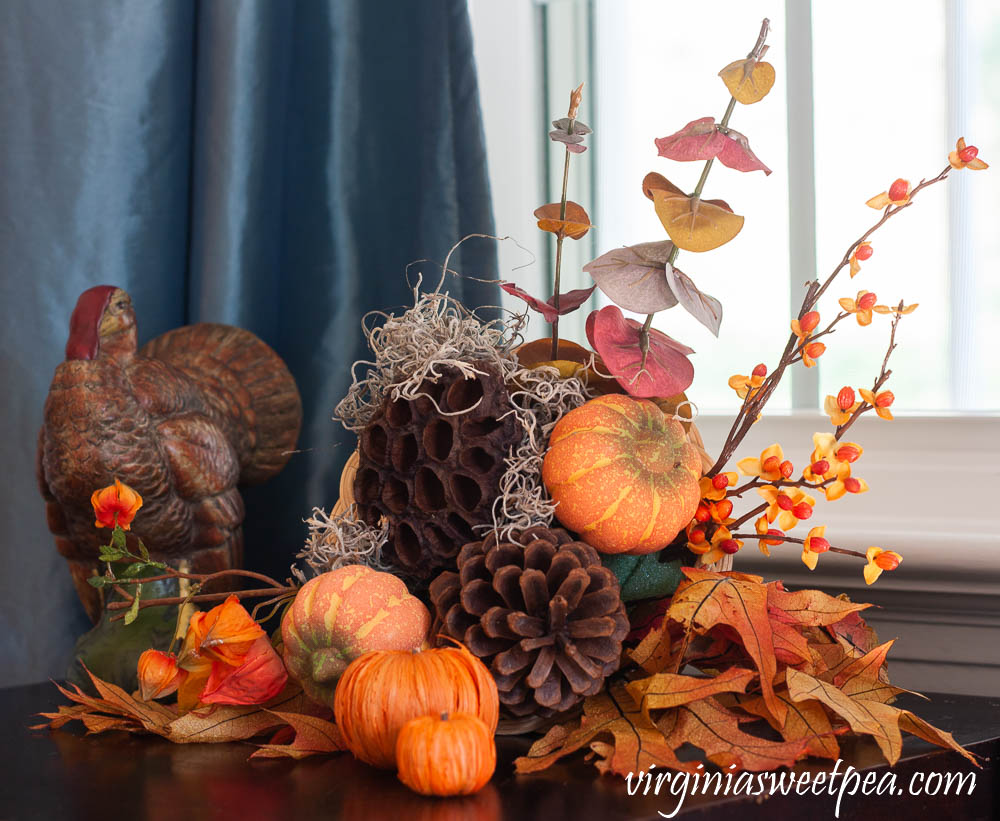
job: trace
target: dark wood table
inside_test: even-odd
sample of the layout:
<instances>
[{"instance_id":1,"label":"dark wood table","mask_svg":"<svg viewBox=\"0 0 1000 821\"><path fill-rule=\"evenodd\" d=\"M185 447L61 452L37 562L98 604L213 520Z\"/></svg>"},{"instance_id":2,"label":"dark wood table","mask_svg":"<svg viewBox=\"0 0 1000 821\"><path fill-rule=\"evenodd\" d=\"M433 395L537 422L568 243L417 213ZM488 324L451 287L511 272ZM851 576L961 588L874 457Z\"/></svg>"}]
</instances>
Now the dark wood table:
<instances>
[{"instance_id":1,"label":"dark wood table","mask_svg":"<svg viewBox=\"0 0 1000 821\"><path fill-rule=\"evenodd\" d=\"M80 730L30 731L34 713L57 706L62 698L50 683L0 690L0 821L142 819L150 821L217 819L365 819L475 821L516 820L657 819L672 812L678 800L670 795L628 796L624 780L597 775L580 755L540 775L515 777L510 763L529 746L529 739L505 738L499 740L500 761L495 779L482 794L466 799L424 799L403 788L393 776L362 765L347 754L305 760L248 762L251 744L175 745L159 739L116 733L86 738ZM929 703L905 696L899 703L946 730L983 759L971 796L967 784L960 795L907 795L914 773L965 774L975 770L964 758L908 737L902 760L890 772L874 745L864 741L845 743L841 772L849 765L880 780L892 771L902 795L844 795L840 819L957 819L972 821L1000 818L997 758L1000 753L1000 699L935 695ZM819 796L773 795L765 798L688 796L679 816L696 819L771 819L778 821L835 818L836 794ZM827 762L810 762L797 769L830 772Z\"/></svg>"}]
</instances>

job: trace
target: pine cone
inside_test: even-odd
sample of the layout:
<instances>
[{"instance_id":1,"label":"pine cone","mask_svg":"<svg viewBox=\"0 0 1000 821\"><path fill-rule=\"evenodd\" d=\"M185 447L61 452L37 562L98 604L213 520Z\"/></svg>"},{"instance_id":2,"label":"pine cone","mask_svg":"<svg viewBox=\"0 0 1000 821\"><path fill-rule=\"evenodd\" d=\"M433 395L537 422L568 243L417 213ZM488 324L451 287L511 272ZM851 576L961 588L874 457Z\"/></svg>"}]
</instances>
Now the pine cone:
<instances>
[{"instance_id":1,"label":"pine cone","mask_svg":"<svg viewBox=\"0 0 1000 821\"><path fill-rule=\"evenodd\" d=\"M430 584L430 593L443 633L461 641L490 667L498 686L500 701L514 716L563 712L586 696L599 693L605 678L619 667L622 641L630 628L615 575L602 566L598 553L586 543L575 541L565 530L538 526L511 535L511 541L499 542L493 534L482 541L465 544L458 557L459 573L444 572Z\"/></svg>"},{"instance_id":2,"label":"pine cone","mask_svg":"<svg viewBox=\"0 0 1000 821\"><path fill-rule=\"evenodd\" d=\"M521 438L522 431L511 411L509 394L499 370L486 362L469 363L480 373L467 380L457 368L443 367L439 379L425 381L420 388L422 395L413 400L388 398L359 438L360 461L353 488L360 518L375 526L383 516L389 522L388 560L415 576L426 577L442 567L452 566L460 547L476 538L473 526L492 523L492 506L499 492L499 482L506 468L504 459Z\"/></svg>"}]
</instances>

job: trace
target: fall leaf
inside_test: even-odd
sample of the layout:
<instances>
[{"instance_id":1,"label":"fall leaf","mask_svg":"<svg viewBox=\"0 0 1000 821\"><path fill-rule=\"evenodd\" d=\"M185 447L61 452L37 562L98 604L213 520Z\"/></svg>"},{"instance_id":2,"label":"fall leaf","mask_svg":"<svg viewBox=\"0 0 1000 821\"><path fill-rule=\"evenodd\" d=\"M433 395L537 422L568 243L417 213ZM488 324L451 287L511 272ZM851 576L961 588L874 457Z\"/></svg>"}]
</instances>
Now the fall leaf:
<instances>
[{"instance_id":1,"label":"fall leaf","mask_svg":"<svg viewBox=\"0 0 1000 821\"><path fill-rule=\"evenodd\" d=\"M559 759L587 746L596 752L599 759L595 764L600 771L625 775L656 766L696 773L697 763L680 761L660 730L644 715L622 684L614 684L598 695L589 697L584 701L582 718L576 726L556 725L542 738L535 742L526 754L515 761L516 773L523 774L544 770ZM605 740L611 743L598 743Z\"/></svg>"},{"instance_id":2,"label":"fall leaf","mask_svg":"<svg viewBox=\"0 0 1000 821\"><path fill-rule=\"evenodd\" d=\"M583 270L591 275L597 285L608 298L625 310L649 314L673 307L678 301L667 281L666 270L670 268L667 261L674 247L672 242L665 240L612 249L583 266Z\"/></svg>"},{"instance_id":3,"label":"fall leaf","mask_svg":"<svg viewBox=\"0 0 1000 821\"><path fill-rule=\"evenodd\" d=\"M676 268L669 267L666 271L666 281L676 300L696 319L717 337L722 319L722 305L718 300L699 290L688 276Z\"/></svg>"},{"instance_id":4,"label":"fall leaf","mask_svg":"<svg viewBox=\"0 0 1000 821\"><path fill-rule=\"evenodd\" d=\"M888 652L895 640L890 640L837 670L831 682L848 696L887 703L897 695L906 691L888 684L888 678L884 671Z\"/></svg>"},{"instance_id":5,"label":"fall leaf","mask_svg":"<svg viewBox=\"0 0 1000 821\"><path fill-rule=\"evenodd\" d=\"M567 201L564 219L560 216L562 209L561 203L551 203L541 206L534 211L534 215L538 221L538 226L541 230L553 233L557 236L566 237L577 240L586 235L592 225L585 209L575 202Z\"/></svg>"},{"instance_id":6,"label":"fall leaf","mask_svg":"<svg viewBox=\"0 0 1000 821\"><path fill-rule=\"evenodd\" d=\"M554 322L558 316L567 314L578 309L583 303L589 299L596 286L586 289L576 289L560 295L558 311L556 308L554 296L545 301L531 295L527 292L512 283L501 282L500 286L504 291L523 300L534 310L542 314L544 319L550 323Z\"/></svg>"},{"instance_id":7,"label":"fall leaf","mask_svg":"<svg viewBox=\"0 0 1000 821\"><path fill-rule=\"evenodd\" d=\"M779 725L767 708L762 698L758 696L753 698L739 701L739 707L747 712L765 719L771 727L779 732L786 741L805 741L806 751L811 755L836 760L840 755L840 750L836 735L826 711L820 702L814 700L792 701L785 687L776 691L776 696L786 707L786 716L783 724Z\"/></svg>"},{"instance_id":8,"label":"fall leaf","mask_svg":"<svg viewBox=\"0 0 1000 821\"><path fill-rule=\"evenodd\" d=\"M176 743L224 742L250 739L283 723L272 710L284 712L302 712L314 709L311 702L296 688L291 687L264 705L250 706L210 706L194 710L183 715L170 724L165 737Z\"/></svg>"},{"instance_id":9,"label":"fall leaf","mask_svg":"<svg viewBox=\"0 0 1000 821\"><path fill-rule=\"evenodd\" d=\"M716 676L708 677L699 677L670 673L659 673L647 678L633 681L627 685L627 690L648 718L650 711L672 708L725 692L744 692L747 684L758 675L749 669L731 668Z\"/></svg>"},{"instance_id":10,"label":"fall leaf","mask_svg":"<svg viewBox=\"0 0 1000 821\"><path fill-rule=\"evenodd\" d=\"M754 736L740 729L740 715L724 708L711 697L687 704L667 713L657 724L667 738L667 743L675 747L688 743L701 749L709 761L724 769L734 764L737 769L752 771L768 771L783 766L791 767L806 754L807 743L803 739L778 742Z\"/></svg>"},{"instance_id":11,"label":"fall leaf","mask_svg":"<svg viewBox=\"0 0 1000 821\"><path fill-rule=\"evenodd\" d=\"M618 307L611 305L591 313L586 324L587 337L594 349L600 355L608 370L630 395L642 397L670 396L683 391L693 382L694 368L687 356L695 351L653 328L648 331L649 349L644 364L641 346L641 325L634 320L626 319Z\"/></svg>"},{"instance_id":12,"label":"fall leaf","mask_svg":"<svg viewBox=\"0 0 1000 821\"><path fill-rule=\"evenodd\" d=\"M832 683L822 681L802 672L789 668L786 673L790 697L795 701L814 699L821 702L846 721L855 732L872 736L891 766L898 761L902 749L901 725L919 728L923 734L917 733L920 737L939 745L948 747L960 753L975 765L979 766L974 756L955 742L951 734L938 730L910 712L879 701L851 697Z\"/></svg>"},{"instance_id":13,"label":"fall leaf","mask_svg":"<svg viewBox=\"0 0 1000 821\"><path fill-rule=\"evenodd\" d=\"M657 138L655 142L660 156L677 161L707 160L717 158L726 166L744 172L762 170L768 176L772 171L764 165L749 147L748 139L742 133L716 124L713 117L706 117L688 123L684 128L667 137Z\"/></svg>"},{"instance_id":14,"label":"fall leaf","mask_svg":"<svg viewBox=\"0 0 1000 821\"><path fill-rule=\"evenodd\" d=\"M723 68L719 74L732 96L739 102L745 104L752 104L760 101L768 94L775 82L775 69L770 63L751 58L734 61Z\"/></svg>"},{"instance_id":15,"label":"fall leaf","mask_svg":"<svg viewBox=\"0 0 1000 821\"><path fill-rule=\"evenodd\" d=\"M662 189L653 189L653 201L657 215L674 244L680 249L695 252L703 252L712 250L732 240L743 228L744 218L735 214L722 204L678 194Z\"/></svg>"},{"instance_id":16,"label":"fall leaf","mask_svg":"<svg viewBox=\"0 0 1000 821\"><path fill-rule=\"evenodd\" d=\"M791 624L814 626L830 625L841 621L850 615L871 606L863 603L854 603L844 598L835 598L817 590L788 591L778 582L767 583L767 594L769 607L778 618Z\"/></svg>"},{"instance_id":17,"label":"fall leaf","mask_svg":"<svg viewBox=\"0 0 1000 821\"><path fill-rule=\"evenodd\" d=\"M347 749L339 730L334 723L315 716L275 711L274 715L292 728L295 736L293 741L287 744L270 743L262 745L249 758L280 758L284 757L299 759L318 754L327 754Z\"/></svg>"},{"instance_id":18,"label":"fall leaf","mask_svg":"<svg viewBox=\"0 0 1000 821\"><path fill-rule=\"evenodd\" d=\"M703 632L719 624L730 626L739 636L748 656L760 674L760 682L764 699L770 711L780 723L784 720L785 707L774 695L773 680L777 672L772 630L769 622L767 604L767 589L758 577L721 574L693 568L684 568L683 572L691 582L678 587L667 616L689 629Z\"/></svg>"}]
</instances>

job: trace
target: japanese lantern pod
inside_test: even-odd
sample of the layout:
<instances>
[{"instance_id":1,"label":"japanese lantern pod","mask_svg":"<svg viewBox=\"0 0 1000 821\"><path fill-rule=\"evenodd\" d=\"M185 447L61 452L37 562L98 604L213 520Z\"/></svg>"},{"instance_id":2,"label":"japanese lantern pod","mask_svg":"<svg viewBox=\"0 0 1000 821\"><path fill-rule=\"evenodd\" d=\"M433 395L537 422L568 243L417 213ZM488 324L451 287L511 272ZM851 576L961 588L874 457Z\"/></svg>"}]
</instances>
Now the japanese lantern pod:
<instances>
[{"instance_id":1,"label":"japanese lantern pod","mask_svg":"<svg viewBox=\"0 0 1000 821\"><path fill-rule=\"evenodd\" d=\"M680 422L664 414L653 402L610 393L592 400L564 415L553 429L542 469L543 483L557 505L555 513L557 520L601 553L647 554L664 548L692 520L699 501L700 456L690 443Z\"/></svg>"}]
</instances>

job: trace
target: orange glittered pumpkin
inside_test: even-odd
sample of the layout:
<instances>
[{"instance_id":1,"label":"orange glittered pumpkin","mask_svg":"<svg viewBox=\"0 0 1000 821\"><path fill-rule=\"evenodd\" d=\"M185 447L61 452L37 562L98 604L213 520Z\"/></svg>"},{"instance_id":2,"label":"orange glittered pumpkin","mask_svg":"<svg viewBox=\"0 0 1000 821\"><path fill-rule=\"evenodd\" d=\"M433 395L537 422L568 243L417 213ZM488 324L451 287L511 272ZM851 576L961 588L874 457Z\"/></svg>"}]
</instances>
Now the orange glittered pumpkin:
<instances>
[{"instance_id":1,"label":"orange glittered pumpkin","mask_svg":"<svg viewBox=\"0 0 1000 821\"><path fill-rule=\"evenodd\" d=\"M461 646L419 651L374 651L364 654L350 664L338 683L334 700L335 717L348 749L358 758L377 767L394 768L397 736L403 725L414 718L430 715L465 713L477 716L493 733L497 726L499 706L497 689L493 676L481 661Z\"/></svg>"},{"instance_id":2,"label":"orange glittered pumpkin","mask_svg":"<svg viewBox=\"0 0 1000 821\"><path fill-rule=\"evenodd\" d=\"M361 565L349 565L322 574L308 581L298 592L282 621L283 658L288 671L302 686L307 696L318 703L331 706L337 680L351 661L370 650L409 650L421 648L431 624L430 613L420 600L410 594L405 584L396 576Z\"/></svg>"},{"instance_id":3,"label":"orange glittered pumpkin","mask_svg":"<svg viewBox=\"0 0 1000 821\"><path fill-rule=\"evenodd\" d=\"M699 500L700 455L690 443L680 422L664 414L653 402L610 393L592 400L564 415L552 430L542 469L543 483L556 504L555 518L600 552L645 554L664 548L693 519Z\"/></svg>"},{"instance_id":4,"label":"orange glittered pumpkin","mask_svg":"<svg viewBox=\"0 0 1000 821\"><path fill-rule=\"evenodd\" d=\"M411 789L424 795L444 796L465 795L477 792L488 783L496 768L496 748L492 731L477 717L459 713L451 715L443 713L439 716L423 716L410 720L400 729L396 744L396 759L399 780Z\"/></svg>"}]
</instances>

